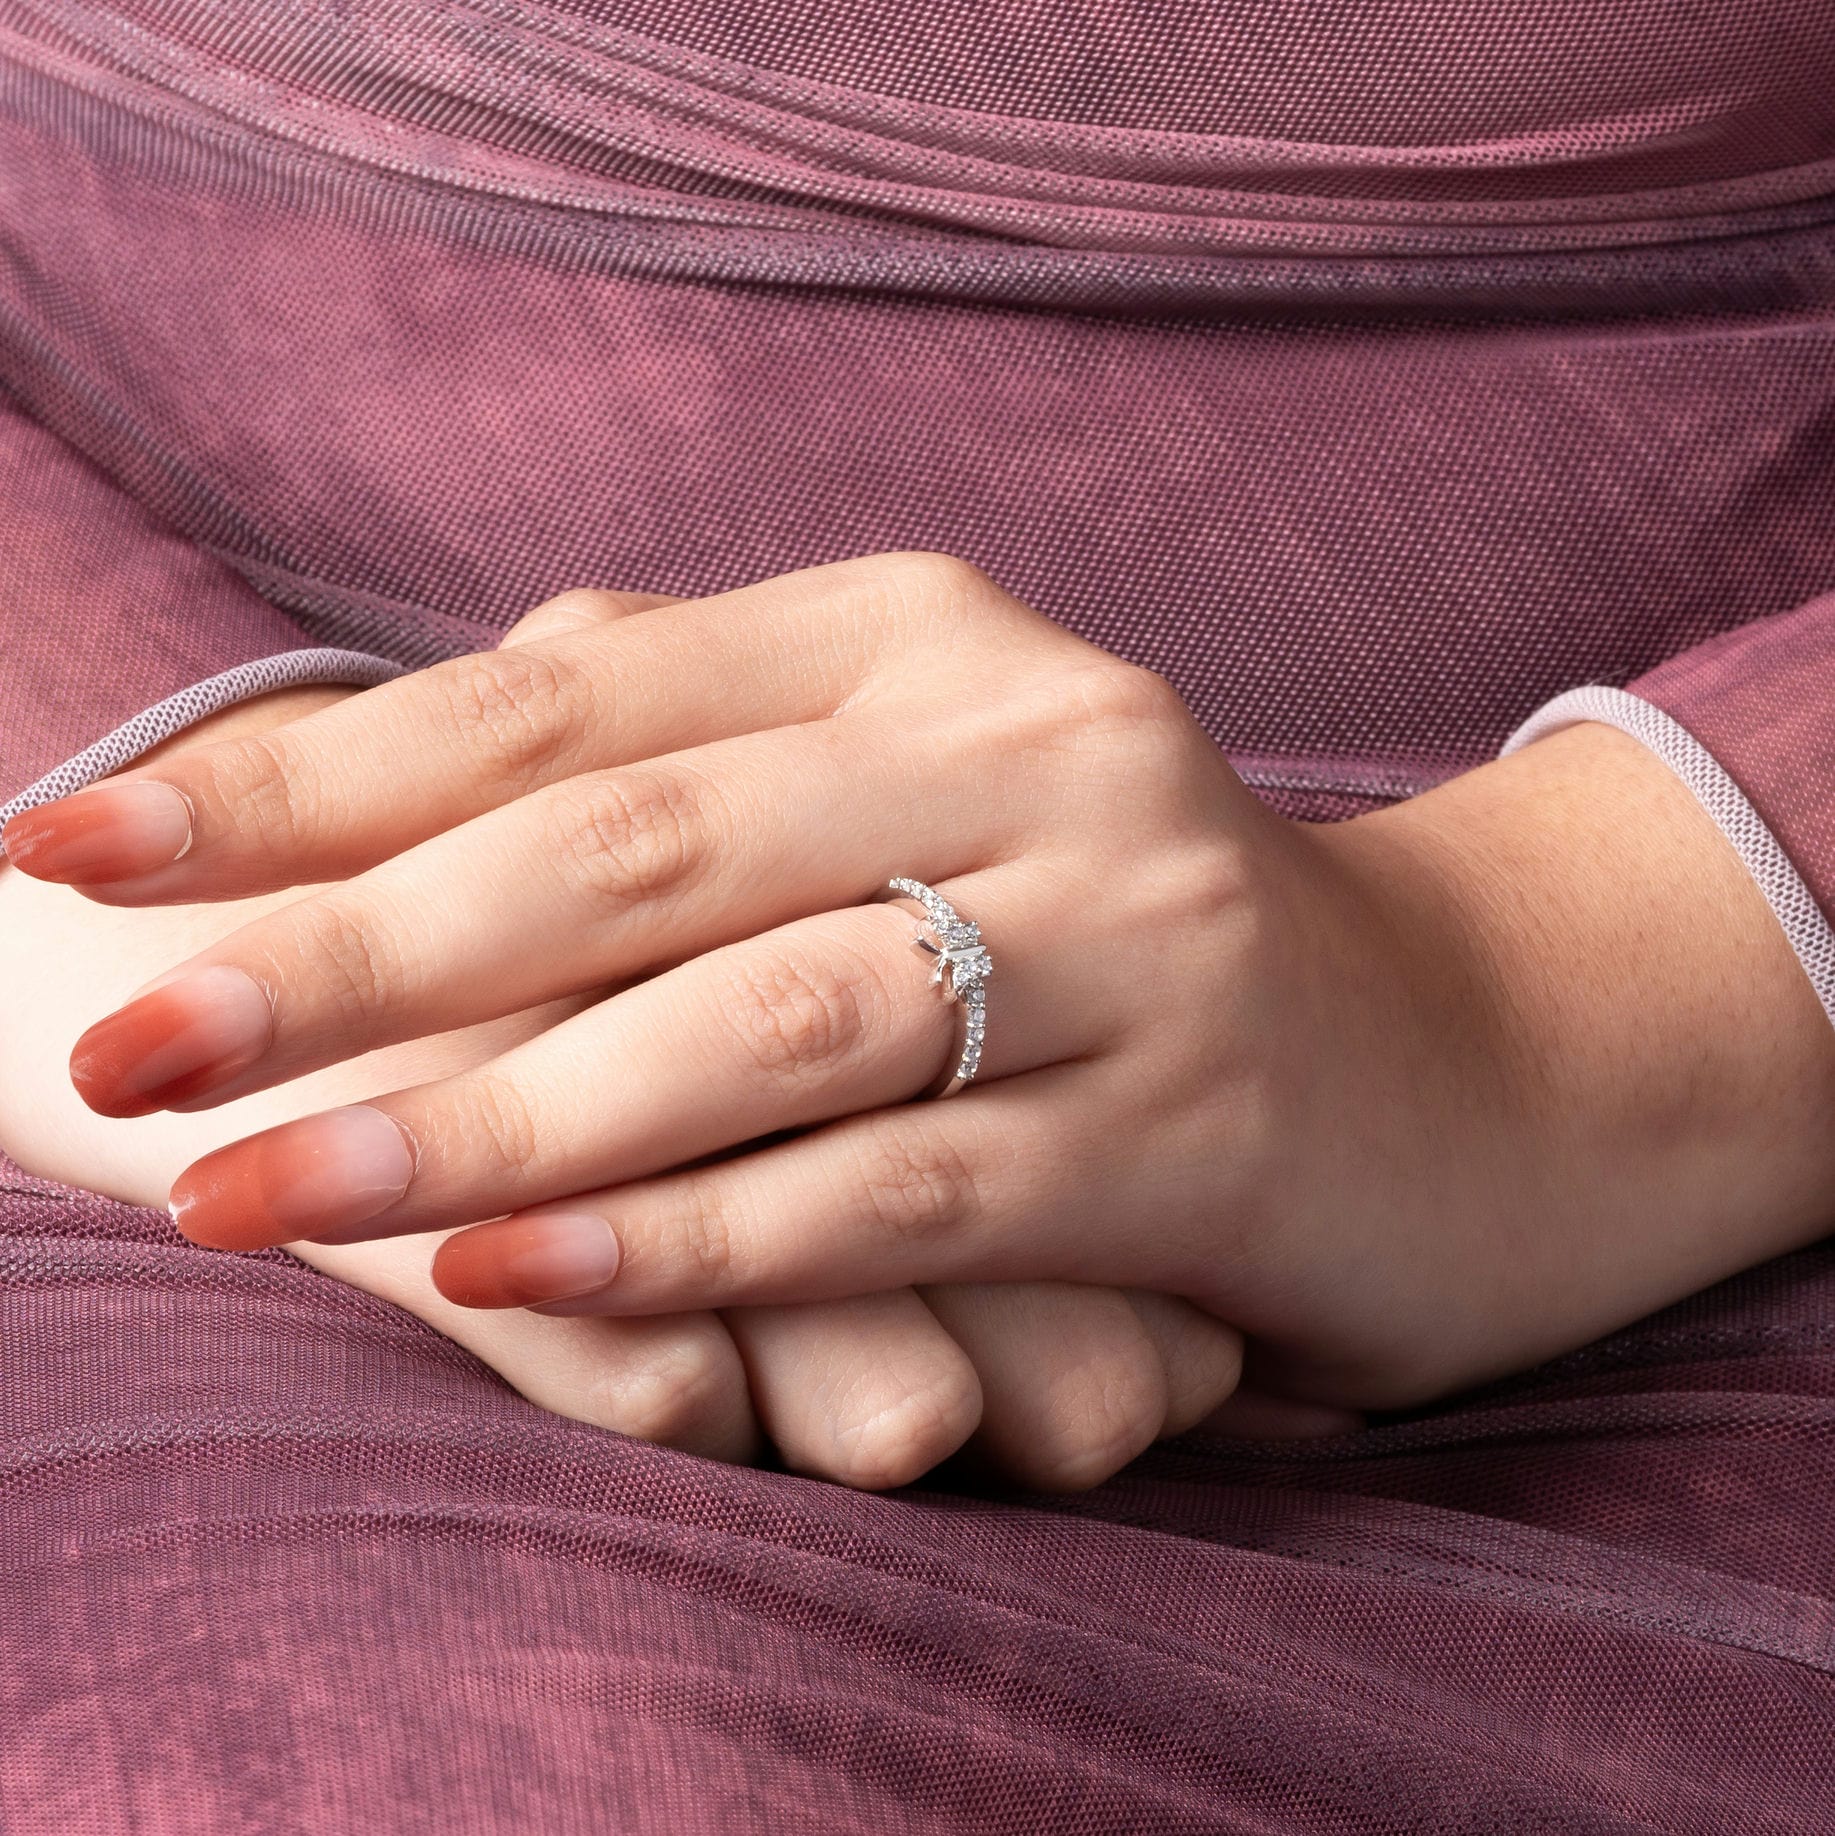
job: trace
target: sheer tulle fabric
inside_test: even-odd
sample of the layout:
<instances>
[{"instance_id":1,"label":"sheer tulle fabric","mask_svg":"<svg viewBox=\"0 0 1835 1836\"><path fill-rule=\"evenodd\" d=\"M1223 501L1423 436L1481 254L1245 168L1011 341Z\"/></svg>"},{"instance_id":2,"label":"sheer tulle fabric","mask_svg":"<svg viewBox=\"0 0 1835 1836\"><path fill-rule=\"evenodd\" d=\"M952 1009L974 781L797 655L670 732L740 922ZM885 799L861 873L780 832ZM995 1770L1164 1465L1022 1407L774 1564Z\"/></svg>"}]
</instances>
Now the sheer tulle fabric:
<instances>
[{"instance_id":1,"label":"sheer tulle fabric","mask_svg":"<svg viewBox=\"0 0 1835 1836\"><path fill-rule=\"evenodd\" d=\"M1835 543L1835 20L1818 0L1723 7L1385 4L741 9L719 4L0 2L0 798L154 701L249 658L333 645L413 666L488 644L529 603L582 582L695 594L840 555L925 546L969 556L1055 618L1170 675L1253 785L1294 815L1350 815L1481 761L1540 701L1582 682L1631 683L1698 734L1763 811L1827 909L1835 863L1824 716ZM1835 1252L1794 1256L1486 1393L1303 1449L1183 1439L1077 1501L993 1497L949 1480L886 1500L657 1451L542 1415L417 1321L273 1253L233 1262L184 1246L165 1219L9 1169L1 1198L0 1821L10 1830L1779 1831L1827 1828L1835 1696Z\"/></svg>"}]
</instances>

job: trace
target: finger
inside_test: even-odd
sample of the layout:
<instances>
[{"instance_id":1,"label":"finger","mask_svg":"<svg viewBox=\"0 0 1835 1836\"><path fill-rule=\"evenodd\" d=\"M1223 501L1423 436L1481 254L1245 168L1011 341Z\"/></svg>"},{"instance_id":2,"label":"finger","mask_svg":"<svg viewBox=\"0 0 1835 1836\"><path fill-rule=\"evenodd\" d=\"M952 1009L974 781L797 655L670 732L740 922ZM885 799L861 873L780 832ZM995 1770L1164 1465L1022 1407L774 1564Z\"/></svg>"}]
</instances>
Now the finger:
<instances>
[{"instance_id":1,"label":"finger","mask_svg":"<svg viewBox=\"0 0 1835 1836\"><path fill-rule=\"evenodd\" d=\"M714 1164L590 1193L458 1231L441 1245L433 1263L436 1286L459 1304L492 1307L542 1301L529 1276L530 1261L571 1245L604 1273L599 1287L578 1281L565 1311L629 1313L796 1302L936 1283L1079 1279L1116 1286L1171 1286L1178 1278L1176 1242L1128 1229L1112 1192L1114 1145L1066 1134L1063 1116L1100 1114L1114 1102L1090 1066L1069 1063L975 1088L948 1102L906 1104L865 1114Z\"/></svg>"},{"instance_id":2,"label":"finger","mask_svg":"<svg viewBox=\"0 0 1835 1836\"><path fill-rule=\"evenodd\" d=\"M734 1309L723 1317L747 1369L755 1409L789 1468L862 1489L881 1490L911 1483L962 1446L975 1428L981 1412L981 1387L971 1360L914 1292L907 1289L800 1306Z\"/></svg>"},{"instance_id":3,"label":"finger","mask_svg":"<svg viewBox=\"0 0 1835 1836\"><path fill-rule=\"evenodd\" d=\"M919 855L948 875L979 865L1000 851L1008 820L994 799L965 803L949 776L911 771L885 721L860 715L734 739L639 766L577 776L432 838L353 880L314 891L218 939L85 1032L72 1053L72 1079L89 1106L112 1117L215 1104L384 1045L519 1011L571 992L616 984L815 912L860 903L885 883L873 863Z\"/></svg>"},{"instance_id":4,"label":"finger","mask_svg":"<svg viewBox=\"0 0 1835 1836\"><path fill-rule=\"evenodd\" d=\"M911 1098L958 1058L968 1022L928 979L908 912L877 903L831 913L705 955L593 1006L489 1061L445 1079L285 1124L217 1150L182 1173L171 1194L179 1227L200 1244L239 1249L304 1237L351 1240L442 1226L647 1176L776 1132ZM1064 998L1076 968L1053 960L1070 942L1050 937L1050 888L1004 868L963 881L998 933L1041 938L991 996L982 1078L995 1079L1092 1047L1092 1011ZM902 1284L894 1278L796 1299ZM535 1289L503 1300L518 1305L552 1296Z\"/></svg>"},{"instance_id":5,"label":"finger","mask_svg":"<svg viewBox=\"0 0 1835 1836\"><path fill-rule=\"evenodd\" d=\"M1119 1291L1072 1283L1023 1283L931 1286L921 1290L925 1301L980 1374L983 1399L981 1421L971 1446L979 1459L1018 1483L1038 1490L1077 1491L1102 1483L1163 1433L1172 1391L1157 1344L1128 1298Z\"/></svg>"},{"instance_id":6,"label":"finger","mask_svg":"<svg viewBox=\"0 0 1835 1836\"><path fill-rule=\"evenodd\" d=\"M1162 1438L1184 1433L1211 1415L1235 1392L1241 1377L1244 1347L1241 1333L1190 1302L1168 1294L1133 1288L1125 1294L1157 1350L1168 1381L1168 1398Z\"/></svg>"},{"instance_id":7,"label":"finger","mask_svg":"<svg viewBox=\"0 0 1835 1836\"><path fill-rule=\"evenodd\" d=\"M757 1460L763 1444L739 1353L719 1317L708 1312L627 1321L549 1318L531 1312L481 1313L452 1305L434 1288L429 1273L431 1234L360 1246L288 1245L293 1254L326 1273L357 1284L416 1315L483 1361L530 1401L554 1413L679 1450L738 1464Z\"/></svg>"},{"instance_id":8,"label":"finger","mask_svg":"<svg viewBox=\"0 0 1835 1836\"><path fill-rule=\"evenodd\" d=\"M571 775L832 713L918 625L889 615L912 587L909 556L836 563L635 617L587 618L560 635L456 658L375 687L282 728L197 748L14 817L3 833L8 857L29 874L79 885L90 896L125 904L205 901L314 881L342 880L470 817Z\"/></svg>"},{"instance_id":9,"label":"finger","mask_svg":"<svg viewBox=\"0 0 1835 1836\"><path fill-rule=\"evenodd\" d=\"M568 592L529 611L508 628L499 640L498 649L512 649L523 644L561 637L644 611L682 603L680 596L602 589Z\"/></svg>"}]
</instances>

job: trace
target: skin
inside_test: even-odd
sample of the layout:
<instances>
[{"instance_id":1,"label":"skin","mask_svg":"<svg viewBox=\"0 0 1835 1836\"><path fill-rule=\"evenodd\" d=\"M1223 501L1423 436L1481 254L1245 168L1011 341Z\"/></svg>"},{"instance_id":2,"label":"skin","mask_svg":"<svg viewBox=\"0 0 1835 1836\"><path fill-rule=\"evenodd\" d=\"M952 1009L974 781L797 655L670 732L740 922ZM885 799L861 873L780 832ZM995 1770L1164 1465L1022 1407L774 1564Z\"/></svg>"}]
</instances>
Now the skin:
<instances>
[{"instance_id":1,"label":"skin","mask_svg":"<svg viewBox=\"0 0 1835 1836\"><path fill-rule=\"evenodd\" d=\"M97 1111L206 1110L366 1050L558 999L587 1004L492 1059L241 1140L185 1169L171 1195L182 1230L222 1249L300 1238L361 1242L482 1220L439 1244L434 1283L460 1305L599 1319L843 1301L947 1284L1068 1282L1163 1294L1242 1329L1258 1395L1339 1408L1409 1406L1552 1355L1826 1230L1835 1207L1835 1038L1767 905L1724 838L1662 764L1614 730L1577 727L1400 805L1336 826L1285 823L1249 794L1164 682L1081 643L948 557L899 554L809 570L714 599L582 623L502 657L443 665L263 737L206 747L126 776L179 794L183 836L156 821L160 793L6 830L21 867L122 906L222 897L345 878L233 932L78 1041L72 1074ZM949 1015L913 964L910 915L866 900L891 872L919 873L979 921L997 959L982 1084L945 1104L912 1103L951 1051Z\"/></svg>"},{"instance_id":2,"label":"skin","mask_svg":"<svg viewBox=\"0 0 1835 1836\"><path fill-rule=\"evenodd\" d=\"M288 1244L304 1261L406 1308L471 1350L535 1402L576 1419L720 1459L760 1459L771 1445L792 1468L868 1489L902 1484L958 1449L999 1476L1042 1489L1077 1489L1097 1482L1154 1439L1208 1418L1214 1431L1280 1437L1342 1432L1357 1419L1235 1394L1240 1336L1186 1304L1151 1294L1122 1295L1067 1283L931 1289L807 1307L744 1309L629 1322L462 1308L440 1296L429 1277L436 1232L344 1246ZM108 906L0 863L0 936L41 970L18 988L8 1029L0 1033L0 1145L28 1170L139 1204L162 1204L177 1172L212 1147L291 1117L481 1064L587 1004L579 995L484 1023L381 1048L209 1109L106 1119L80 1102L66 1072L70 1044L112 1001L260 914L291 904L298 890L198 905ZM350 698L350 689L313 687L278 692L207 717L143 757L141 772L218 741L266 734ZM537 611L506 635L505 645L661 602L643 595L598 595L589 606Z\"/></svg>"}]
</instances>

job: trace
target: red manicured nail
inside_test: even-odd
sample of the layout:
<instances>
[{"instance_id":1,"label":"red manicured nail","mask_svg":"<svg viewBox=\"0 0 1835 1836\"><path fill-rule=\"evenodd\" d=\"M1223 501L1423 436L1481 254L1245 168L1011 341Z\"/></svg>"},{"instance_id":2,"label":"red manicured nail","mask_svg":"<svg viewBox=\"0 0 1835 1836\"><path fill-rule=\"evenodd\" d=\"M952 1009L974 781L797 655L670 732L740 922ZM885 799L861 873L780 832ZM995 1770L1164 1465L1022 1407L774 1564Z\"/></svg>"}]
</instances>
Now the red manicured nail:
<instances>
[{"instance_id":1,"label":"red manicured nail","mask_svg":"<svg viewBox=\"0 0 1835 1836\"><path fill-rule=\"evenodd\" d=\"M345 1230L384 1211L404 1194L414 1172L414 1151L402 1128L385 1113L370 1106L354 1106L301 1118L231 1144L200 1159L180 1175L170 1194L170 1210L179 1230L197 1244L244 1251Z\"/></svg>"},{"instance_id":2,"label":"red manicured nail","mask_svg":"<svg viewBox=\"0 0 1835 1836\"><path fill-rule=\"evenodd\" d=\"M62 883L106 883L131 878L176 861L188 851L194 835L189 801L174 787L151 780L102 785L22 812L6 823L0 841L8 859L33 877Z\"/></svg>"},{"instance_id":3,"label":"red manicured nail","mask_svg":"<svg viewBox=\"0 0 1835 1836\"><path fill-rule=\"evenodd\" d=\"M444 1240L435 1253L431 1269L436 1288L453 1303L476 1308L505 1308L557 1301L592 1293L613 1281L621 1261L621 1244L605 1219L585 1213L550 1212L522 1214L479 1226Z\"/></svg>"},{"instance_id":4,"label":"red manicured nail","mask_svg":"<svg viewBox=\"0 0 1835 1836\"><path fill-rule=\"evenodd\" d=\"M74 1045L69 1075L85 1103L99 1114L116 1117L140 1116L203 1094L246 1069L265 1053L272 1037L272 1010L266 994L250 976L231 965L214 965L187 973L132 1001L87 1030Z\"/></svg>"}]
</instances>

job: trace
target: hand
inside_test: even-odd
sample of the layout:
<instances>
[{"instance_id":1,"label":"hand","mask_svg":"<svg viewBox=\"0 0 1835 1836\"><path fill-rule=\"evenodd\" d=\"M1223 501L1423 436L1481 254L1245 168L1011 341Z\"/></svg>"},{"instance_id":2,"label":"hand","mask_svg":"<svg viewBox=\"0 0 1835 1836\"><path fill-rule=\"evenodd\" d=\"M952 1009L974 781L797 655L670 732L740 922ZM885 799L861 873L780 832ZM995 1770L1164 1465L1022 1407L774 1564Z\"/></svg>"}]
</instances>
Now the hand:
<instances>
[{"instance_id":1,"label":"hand","mask_svg":"<svg viewBox=\"0 0 1835 1836\"><path fill-rule=\"evenodd\" d=\"M1562 735L1396 809L1326 830L1280 822L1246 792L1164 683L1078 642L957 562L912 555L841 564L423 672L279 734L178 760L121 795L91 791L26 828L26 864L126 902L233 893L282 878L360 876L242 929L85 1037L76 1064L87 1100L106 1111L211 1105L354 1051L585 990L610 996L479 1068L275 1129L204 1158L173 1189L181 1229L217 1246L375 1237L497 1217L441 1246L435 1277L459 1301L623 1315L838 1298L910 1284L1056 1279L1146 1288L1190 1299L1252 1333L1257 1371L1288 1394L1346 1405L1411 1403L1559 1350L1821 1229L1835 1176L1813 1118L1835 1090L1827 1028L1761 897L1684 791L1617 734ZM979 921L999 963L981 1086L945 1104L910 1104L950 1052L950 1015L912 967L908 916L862 900L898 871L923 876ZM399 733L439 736L410 783L390 766ZM1753 1003L1785 1050L1754 1045Z\"/></svg>"},{"instance_id":2,"label":"hand","mask_svg":"<svg viewBox=\"0 0 1835 1836\"><path fill-rule=\"evenodd\" d=\"M850 1483L885 1486L916 1476L967 1438L971 1453L1011 1480L1057 1489L1094 1483L1152 1438L1188 1427L1231 1391L1239 1346L1230 1330L1173 1300L1049 1285L939 1291L928 1314L909 1297L877 1297L871 1305L747 1310L625 1323L460 1309L432 1288L427 1263L440 1232L346 1246L288 1245L302 1259L412 1311L474 1352L535 1402L579 1419L719 1458L756 1458L765 1440L760 1414L793 1466ZM212 1109L106 1121L79 1103L63 1072L66 1048L108 990L121 991L288 900L272 894L211 905L108 910L56 884L35 882L0 866L0 932L41 970L16 991L0 1051L0 1142L27 1169L139 1204L162 1203L175 1172L201 1152L255 1128L418 1078L448 1076L487 1060L582 1006L581 997L366 1054ZM227 736L266 733L348 697L345 689L296 689L203 720L145 757L141 772ZM1340 1430L1345 1419L1267 1414L1265 1401L1226 1405L1220 1429L1279 1434Z\"/></svg>"}]
</instances>

